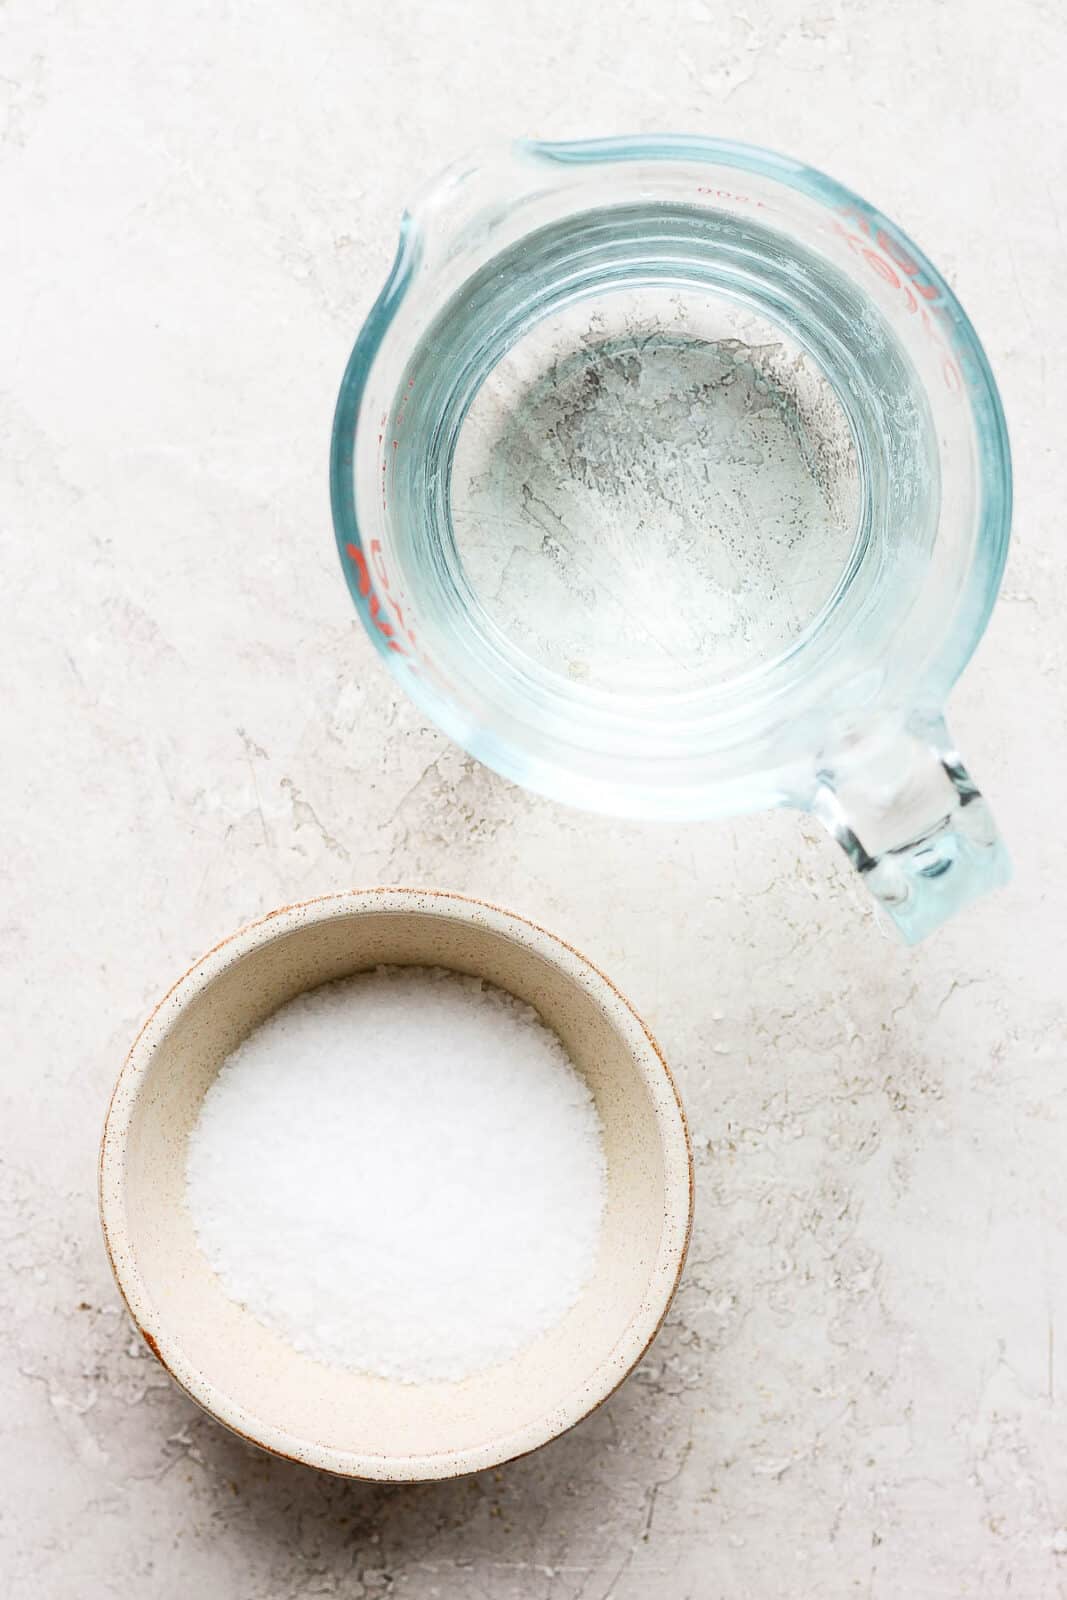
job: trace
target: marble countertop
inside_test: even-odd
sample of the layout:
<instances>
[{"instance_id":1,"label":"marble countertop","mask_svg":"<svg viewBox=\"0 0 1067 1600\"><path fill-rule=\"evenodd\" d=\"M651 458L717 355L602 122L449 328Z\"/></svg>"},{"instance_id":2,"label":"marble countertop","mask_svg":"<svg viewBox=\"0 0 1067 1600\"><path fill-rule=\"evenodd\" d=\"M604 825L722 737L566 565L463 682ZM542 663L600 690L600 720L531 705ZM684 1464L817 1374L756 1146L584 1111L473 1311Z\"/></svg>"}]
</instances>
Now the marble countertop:
<instances>
[{"instance_id":1,"label":"marble countertop","mask_svg":"<svg viewBox=\"0 0 1067 1600\"><path fill-rule=\"evenodd\" d=\"M127 1L9 0L2 21L0 476L4 554L0 948L3 1072L0 1581L6 1600L296 1600L331 1594L350 1600L811 1600L1067 1596L1067 851L1061 818L1067 783L1067 569L1058 367L1065 359L1065 29L1048 0L728 5L716 0L304 4L149 7ZM324 467L335 389L355 332L385 274L404 198L449 157L513 133L558 136L664 128L748 138L803 156L875 200L925 244L975 319L1001 383L1017 456L1017 531L1001 603L952 707L954 729L1014 851L1015 881L911 953L885 938L837 849L810 823L782 813L672 829L591 819L519 793L449 746L396 691L352 615L332 546ZM445 884L515 906L575 940L625 988L661 1039L689 1101L700 1186L694 1248L669 1324L636 1375L596 1416L554 1446L505 1470L451 1484L398 1490L349 1485L262 1455L222 1431L173 1388L126 1324L100 1244L94 1190L97 1133L118 1064L147 1009L192 958L273 905L359 883Z\"/></svg>"}]
</instances>

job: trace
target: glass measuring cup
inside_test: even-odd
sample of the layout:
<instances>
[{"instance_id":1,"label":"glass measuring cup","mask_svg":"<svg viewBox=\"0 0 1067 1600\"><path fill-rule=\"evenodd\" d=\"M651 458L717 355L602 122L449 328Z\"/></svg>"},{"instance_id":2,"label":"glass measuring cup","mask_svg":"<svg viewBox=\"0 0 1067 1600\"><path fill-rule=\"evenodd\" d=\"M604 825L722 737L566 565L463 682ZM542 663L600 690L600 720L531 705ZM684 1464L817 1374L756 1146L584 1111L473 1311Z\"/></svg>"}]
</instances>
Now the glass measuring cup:
<instances>
[{"instance_id":1,"label":"glass measuring cup","mask_svg":"<svg viewBox=\"0 0 1067 1600\"><path fill-rule=\"evenodd\" d=\"M943 278L892 222L826 176L764 150L706 139L669 137L514 146L450 169L405 214L394 268L356 343L341 387L332 440L331 491L337 540L352 596L371 637L406 690L447 734L499 773L561 801L613 813L679 820L783 804L812 811L836 838L907 941L914 941L1009 872L987 805L951 743L942 708L988 621L1007 551L1011 500L1009 448L999 397L977 336Z\"/></svg>"}]
</instances>

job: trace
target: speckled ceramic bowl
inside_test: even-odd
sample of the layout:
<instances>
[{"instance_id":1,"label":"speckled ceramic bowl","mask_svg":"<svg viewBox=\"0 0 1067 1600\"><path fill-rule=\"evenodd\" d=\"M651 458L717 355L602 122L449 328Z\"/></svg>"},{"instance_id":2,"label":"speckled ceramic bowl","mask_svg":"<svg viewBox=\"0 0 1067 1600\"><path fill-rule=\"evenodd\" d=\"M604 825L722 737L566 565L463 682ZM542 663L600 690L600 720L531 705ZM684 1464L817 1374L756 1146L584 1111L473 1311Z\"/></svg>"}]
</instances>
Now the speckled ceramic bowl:
<instances>
[{"instance_id":1,"label":"speckled ceramic bowl","mask_svg":"<svg viewBox=\"0 0 1067 1600\"><path fill-rule=\"evenodd\" d=\"M105 1125L101 1154L100 1199L104 1236L119 1286L146 1344L189 1395L228 1427L272 1452L345 1476L398 1482L446 1478L498 1464L545 1444L587 1415L624 1379L651 1343L671 1301L685 1258L692 1213L692 1170L684 1115L669 1072L648 1030L612 983L564 941L516 915L462 896L432 891L372 888L284 908L218 944L172 988L143 1027L120 1074ZM381 963L440 965L483 977L529 1002L558 1033L592 1091L602 1120L608 1171L606 1210L595 1273L579 1301L559 1324L505 1363L458 1383L406 1384L323 1364L295 1350L228 1297L198 1248L183 1198L185 1146L206 1090L227 1054L268 1014L303 990Z\"/></svg>"}]
</instances>

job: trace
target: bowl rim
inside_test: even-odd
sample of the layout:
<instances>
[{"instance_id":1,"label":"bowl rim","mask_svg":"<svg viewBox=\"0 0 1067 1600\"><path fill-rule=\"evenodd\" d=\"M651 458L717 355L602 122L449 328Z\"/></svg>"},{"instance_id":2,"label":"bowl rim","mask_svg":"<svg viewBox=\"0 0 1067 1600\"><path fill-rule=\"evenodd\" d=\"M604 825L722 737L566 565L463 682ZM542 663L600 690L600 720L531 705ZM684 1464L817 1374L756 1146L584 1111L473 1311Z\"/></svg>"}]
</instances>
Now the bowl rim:
<instances>
[{"instance_id":1,"label":"bowl rim","mask_svg":"<svg viewBox=\"0 0 1067 1600\"><path fill-rule=\"evenodd\" d=\"M354 1480L405 1483L446 1479L498 1466L527 1454L574 1427L611 1396L647 1352L663 1324L681 1278L692 1232L694 1191L692 1151L685 1111L674 1077L651 1031L616 984L573 945L529 918L476 897L450 890L373 886L333 893L285 905L242 927L212 947L169 988L141 1026L119 1072L106 1114L99 1152L98 1199L105 1248L120 1293L141 1339L179 1387L198 1405L234 1433L274 1455ZM141 1280L126 1216L126 1156L131 1119L155 1053L184 1009L239 960L284 935L340 917L413 911L417 914L475 923L518 940L576 981L601 1006L624 1039L647 1086L665 1156L666 1215L645 1295L611 1352L555 1406L525 1426L472 1447L426 1454L390 1455L344 1450L291 1433L283 1426L249 1414L185 1357Z\"/></svg>"}]
</instances>

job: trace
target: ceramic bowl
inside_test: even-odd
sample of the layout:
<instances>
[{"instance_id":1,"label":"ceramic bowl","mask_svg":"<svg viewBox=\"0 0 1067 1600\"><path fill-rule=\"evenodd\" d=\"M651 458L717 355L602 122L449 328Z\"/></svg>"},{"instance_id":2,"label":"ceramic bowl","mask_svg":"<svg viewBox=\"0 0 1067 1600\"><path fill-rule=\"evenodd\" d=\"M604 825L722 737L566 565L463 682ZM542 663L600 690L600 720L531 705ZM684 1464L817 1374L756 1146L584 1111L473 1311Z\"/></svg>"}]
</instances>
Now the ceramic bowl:
<instances>
[{"instance_id":1,"label":"ceramic bowl","mask_svg":"<svg viewBox=\"0 0 1067 1600\"><path fill-rule=\"evenodd\" d=\"M439 1479L491 1467L539 1447L584 1418L618 1386L648 1348L666 1314L683 1266L692 1215L691 1161L683 1111L667 1066L646 1027L613 984L570 945L520 916L456 894L373 888L281 909L216 946L172 988L146 1023L121 1070L107 1118L101 1150L100 1197L103 1231L118 1286L147 1345L181 1387L220 1422L268 1451L349 1477L400 1482ZM511 1359L460 1382L403 1383L324 1364L291 1347L226 1295L199 1248L183 1198L186 1142L207 1089L226 1056L267 1015L302 991L381 963L436 965L483 977L528 1002L556 1030L595 1098L603 1126L607 1171L606 1208L594 1276L564 1319Z\"/></svg>"}]
</instances>

